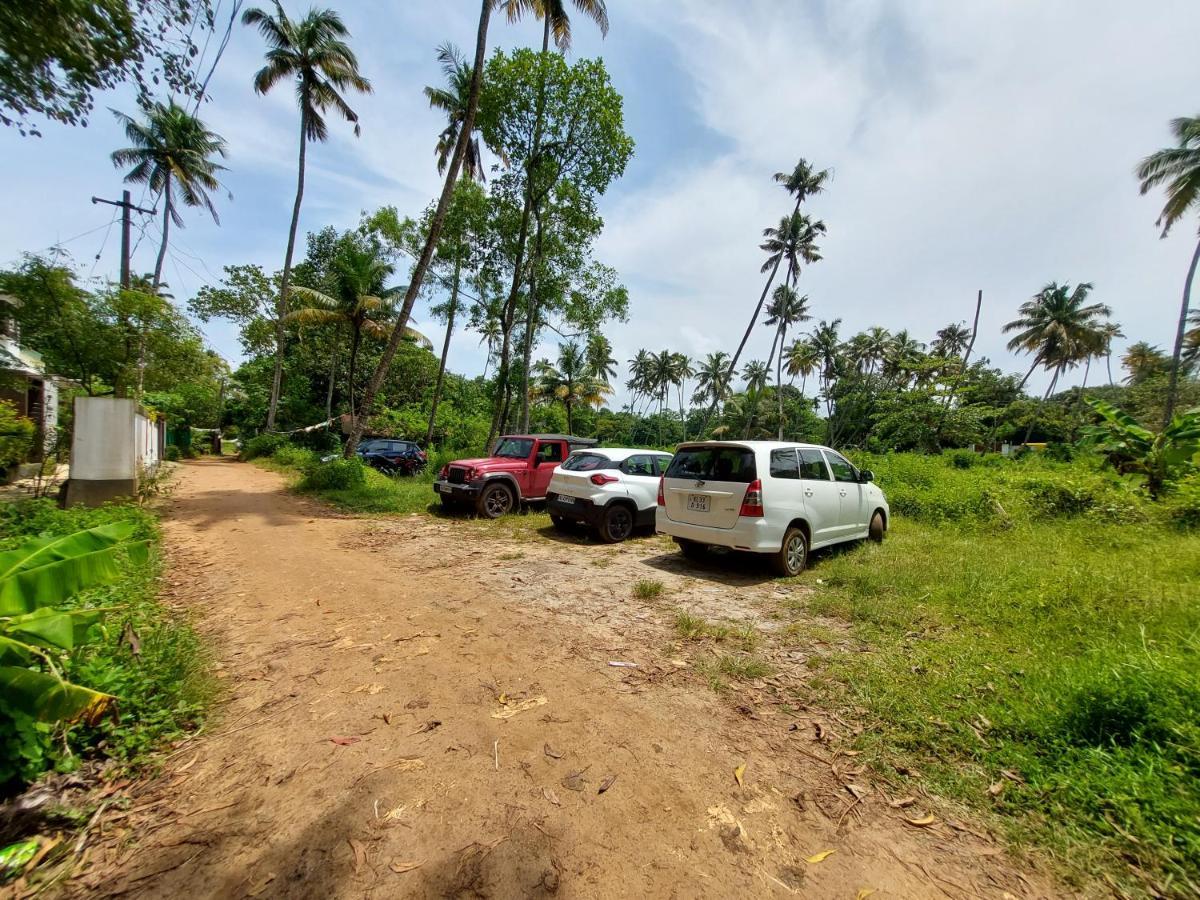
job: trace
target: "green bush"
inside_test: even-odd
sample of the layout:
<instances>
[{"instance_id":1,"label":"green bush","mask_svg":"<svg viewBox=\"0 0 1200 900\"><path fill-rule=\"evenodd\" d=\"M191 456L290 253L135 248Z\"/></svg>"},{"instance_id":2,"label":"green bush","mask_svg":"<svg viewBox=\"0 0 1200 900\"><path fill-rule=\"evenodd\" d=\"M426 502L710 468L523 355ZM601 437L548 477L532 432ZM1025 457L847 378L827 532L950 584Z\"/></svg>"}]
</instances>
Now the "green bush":
<instances>
[{"instance_id":1,"label":"green bush","mask_svg":"<svg viewBox=\"0 0 1200 900\"><path fill-rule=\"evenodd\" d=\"M244 442L240 456L244 460L252 460L257 458L273 456L280 448L290 443L286 435L271 433L263 433Z\"/></svg>"},{"instance_id":2,"label":"green bush","mask_svg":"<svg viewBox=\"0 0 1200 900\"><path fill-rule=\"evenodd\" d=\"M290 444L286 444L277 449L273 455L275 462L281 465L296 468L304 473L319 463L320 456L312 450Z\"/></svg>"},{"instance_id":3,"label":"green bush","mask_svg":"<svg viewBox=\"0 0 1200 900\"><path fill-rule=\"evenodd\" d=\"M1164 504L1166 517L1173 524L1179 527L1189 529L1200 528L1200 476L1192 476L1178 482Z\"/></svg>"},{"instance_id":4,"label":"green bush","mask_svg":"<svg viewBox=\"0 0 1200 900\"><path fill-rule=\"evenodd\" d=\"M0 401L0 471L5 471L14 467L24 461L32 447L35 431L34 424L28 419L17 414L15 406L9 401Z\"/></svg>"},{"instance_id":5,"label":"green bush","mask_svg":"<svg viewBox=\"0 0 1200 900\"><path fill-rule=\"evenodd\" d=\"M175 445L167 445L163 451L163 458L164 460L173 462L178 461L182 458L182 453L179 447Z\"/></svg>"},{"instance_id":6,"label":"green bush","mask_svg":"<svg viewBox=\"0 0 1200 900\"><path fill-rule=\"evenodd\" d=\"M362 486L366 483L366 468L359 459L346 459L338 458L327 462L319 463L309 468L299 485L301 490L344 490Z\"/></svg>"},{"instance_id":7,"label":"green bush","mask_svg":"<svg viewBox=\"0 0 1200 900\"><path fill-rule=\"evenodd\" d=\"M943 454L943 458L951 467L959 469L967 469L976 465L980 458L978 454L971 450L965 449L955 449L947 452Z\"/></svg>"}]
</instances>

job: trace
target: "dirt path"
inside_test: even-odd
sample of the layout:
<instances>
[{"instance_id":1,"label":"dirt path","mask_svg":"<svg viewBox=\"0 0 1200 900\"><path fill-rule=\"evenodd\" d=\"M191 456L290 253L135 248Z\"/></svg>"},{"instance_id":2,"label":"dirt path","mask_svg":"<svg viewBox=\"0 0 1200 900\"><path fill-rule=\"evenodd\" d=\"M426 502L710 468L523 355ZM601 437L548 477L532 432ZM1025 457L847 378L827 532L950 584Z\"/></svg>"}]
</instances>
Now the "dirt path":
<instances>
[{"instance_id":1,"label":"dirt path","mask_svg":"<svg viewBox=\"0 0 1200 900\"><path fill-rule=\"evenodd\" d=\"M790 714L771 701L775 678L753 684L734 700L714 694L688 663L669 628L675 606L752 619L779 588L754 572L688 570L654 537L613 549L532 535L488 536L475 524L418 517L378 521L344 518L284 492L281 478L245 464L207 460L184 467L164 524L175 601L194 607L217 643L228 698L210 730L169 756L161 777L135 792L129 808L103 818L86 862L68 890L81 895L324 897L383 896L562 897L865 897L1032 897L1058 894L964 824L910 825L925 809L890 807L888 794L815 733L820 712ZM639 576L663 580L671 597L648 604L631 599L630 585ZM610 661L637 661L637 669L609 666Z\"/></svg>"}]
</instances>

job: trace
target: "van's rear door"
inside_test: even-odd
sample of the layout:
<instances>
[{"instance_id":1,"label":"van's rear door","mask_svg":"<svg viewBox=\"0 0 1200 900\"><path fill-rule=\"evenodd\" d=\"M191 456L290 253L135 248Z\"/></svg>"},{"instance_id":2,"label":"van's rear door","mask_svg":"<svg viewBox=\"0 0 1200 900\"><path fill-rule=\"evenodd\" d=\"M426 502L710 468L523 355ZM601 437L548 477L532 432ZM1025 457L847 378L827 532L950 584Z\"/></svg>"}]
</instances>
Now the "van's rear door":
<instances>
[{"instance_id":1,"label":"van's rear door","mask_svg":"<svg viewBox=\"0 0 1200 900\"><path fill-rule=\"evenodd\" d=\"M749 484L757 478L754 451L747 447L720 443L685 445L679 448L665 474L663 483L666 514L672 521L722 529L731 529L737 524L742 502Z\"/></svg>"}]
</instances>

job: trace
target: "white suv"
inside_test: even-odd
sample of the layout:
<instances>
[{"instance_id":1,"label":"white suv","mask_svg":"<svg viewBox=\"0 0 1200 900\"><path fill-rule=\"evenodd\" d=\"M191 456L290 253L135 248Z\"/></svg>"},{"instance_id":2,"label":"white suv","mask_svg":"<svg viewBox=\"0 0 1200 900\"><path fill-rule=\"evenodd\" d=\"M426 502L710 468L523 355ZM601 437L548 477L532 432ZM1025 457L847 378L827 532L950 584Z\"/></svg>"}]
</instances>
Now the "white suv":
<instances>
[{"instance_id":1,"label":"white suv","mask_svg":"<svg viewBox=\"0 0 1200 900\"><path fill-rule=\"evenodd\" d=\"M657 500L656 531L674 537L684 555L700 556L708 545L768 554L778 575L794 576L804 569L809 550L840 542L868 538L881 542L888 526L889 508L882 491L872 483L873 473L859 470L833 449L816 445L760 441L689 443L679 447L662 480Z\"/></svg>"},{"instance_id":2,"label":"white suv","mask_svg":"<svg viewBox=\"0 0 1200 900\"><path fill-rule=\"evenodd\" d=\"M546 495L548 511L555 527L564 530L581 521L596 531L601 540L611 543L624 541L637 526L652 526L655 522L656 498L659 482L672 457L670 453L624 448L590 448L574 452L554 471Z\"/></svg>"}]
</instances>

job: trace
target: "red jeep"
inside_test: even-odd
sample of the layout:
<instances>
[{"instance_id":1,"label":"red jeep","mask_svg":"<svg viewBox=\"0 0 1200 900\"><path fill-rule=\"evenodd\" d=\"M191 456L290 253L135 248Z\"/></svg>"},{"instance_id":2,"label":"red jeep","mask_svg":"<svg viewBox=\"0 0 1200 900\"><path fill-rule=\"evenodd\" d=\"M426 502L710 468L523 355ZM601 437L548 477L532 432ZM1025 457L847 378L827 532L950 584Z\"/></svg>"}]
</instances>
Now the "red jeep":
<instances>
[{"instance_id":1,"label":"red jeep","mask_svg":"<svg viewBox=\"0 0 1200 900\"><path fill-rule=\"evenodd\" d=\"M478 515L494 519L514 510L523 502L544 500L553 471L576 448L595 445L596 440L568 436L567 435L508 435L500 438L491 456L486 458L458 460L443 466L433 487L446 509L474 508Z\"/></svg>"}]
</instances>

